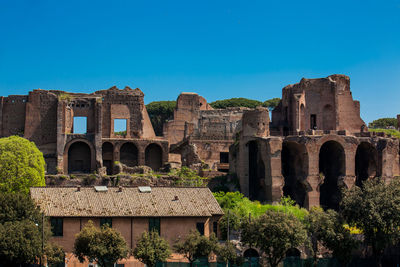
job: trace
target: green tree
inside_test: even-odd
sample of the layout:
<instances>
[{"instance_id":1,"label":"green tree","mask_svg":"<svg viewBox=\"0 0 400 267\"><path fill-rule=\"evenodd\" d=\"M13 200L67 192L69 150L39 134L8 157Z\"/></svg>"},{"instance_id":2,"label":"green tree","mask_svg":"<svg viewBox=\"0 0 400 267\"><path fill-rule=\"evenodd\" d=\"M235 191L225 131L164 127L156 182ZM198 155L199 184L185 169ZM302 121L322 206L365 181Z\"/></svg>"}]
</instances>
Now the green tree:
<instances>
[{"instance_id":1,"label":"green tree","mask_svg":"<svg viewBox=\"0 0 400 267\"><path fill-rule=\"evenodd\" d=\"M40 211L36 206L28 195L21 193L6 193L4 194L0 194L0 262L10 266L36 262L42 255L42 228L44 231L44 244L46 244L50 234L50 230L48 224L42 225L42 217Z\"/></svg>"},{"instance_id":2,"label":"green tree","mask_svg":"<svg viewBox=\"0 0 400 267\"><path fill-rule=\"evenodd\" d=\"M222 245L218 245L216 252L218 259L218 261L225 262L226 262L227 267L229 264L233 265L237 264L236 265L240 266L242 261L242 257L238 256L234 244L231 242L226 242L226 243Z\"/></svg>"},{"instance_id":3,"label":"green tree","mask_svg":"<svg viewBox=\"0 0 400 267\"><path fill-rule=\"evenodd\" d=\"M300 220L291 214L280 211L268 210L265 214L258 218L251 220L247 220L242 224L241 231L241 242L248 245L251 247L256 247L260 249L266 257L271 267L276 267L281 262L290 248L295 248L304 244L307 242L307 232L305 227Z\"/></svg>"},{"instance_id":4,"label":"green tree","mask_svg":"<svg viewBox=\"0 0 400 267\"><path fill-rule=\"evenodd\" d=\"M400 182L399 178L394 178L389 184L385 184L383 179L376 178L365 181L362 188L355 186L345 192L341 204L342 213L347 222L352 226L355 226L363 232L365 242L372 247L373 254L378 265L380 266L384 250L389 246L396 244L400 241Z\"/></svg>"},{"instance_id":5,"label":"green tree","mask_svg":"<svg viewBox=\"0 0 400 267\"><path fill-rule=\"evenodd\" d=\"M199 258L204 257L208 257L211 253L217 251L217 239L213 233L209 238L200 234L198 231L190 231L190 233L186 236L184 240L180 241L178 240L174 245L174 249L176 252L181 254L188 259L191 267L194 261Z\"/></svg>"},{"instance_id":6,"label":"green tree","mask_svg":"<svg viewBox=\"0 0 400 267\"><path fill-rule=\"evenodd\" d=\"M229 107L242 107L255 108L258 106L262 106L263 104L261 101L244 98L229 98L231 99L219 100L210 103L211 106L216 109L225 109Z\"/></svg>"},{"instance_id":7,"label":"green tree","mask_svg":"<svg viewBox=\"0 0 400 267\"><path fill-rule=\"evenodd\" d=\"M57 244L48 242L45 247L44 249L44 253L46 256L46 260L48 264L53 264L64 263L65 261L65 253L63 247Z\"/></svg>"},{"instance_id":8,"label":"green tree","mask_svg":"<svg viewBox=\"0 0 400 267\"><path fill-rule=\"evenodd\" d=\"M44 177L45 171L45 163L42 152L41 153L34 143L26 139L16 136L12 136L4 138L0 138L0 192L6 193L7 192L20 192L28 194L29 192L29 188L35 186L45 186L45 181Z\"/></svg>"},{"instance_id":9,"label":"green tree","mask_svg":"<svg viewBox=\"0 0 400 267\"><path fill-rule=\"evenodd\" d=\"M344 227L344 222L340 214L333 210L327 210L326 212L321 208L317 207L313 207L310 211L307 217L306 223L311 239L314 255L314 263L317 264L318 243L321 243L325 247L329 249L333 252L333 257L337 258L344 267L351 261L353 250L359 245L358 241L354 239L349 230Z\"/></svg>"},{"instance_id":10,"label":"green tree","mask_svg":"<svg viewBox=\"0 0 400 267\"><path fill-rule=\"evenodd\" d=\"M157 262L163 262L167 260L171 254L168 242L167 242L162 238L159 235L157 231L151 231L150 233L146 232L143 233L138 241L136 246L133 252L134 257L149 267L154 267Z\"/></svg>"},{"instance_id":11,"label":"green tree","mask_svg":"<svg viewBox=\"0 0 400 267\"><path fill-rule=\"evenodd\" d=\"M381 118L376 120L375 120L370 123L369 122L369 127L372 128L382 128L384 129L388 127L393 127L397 128L397 119L395 118Z\"/></svg>"},{"instance_id":12,"label":"green tree","mask_svg":"<svg viewBox=\"0 0 400 267\"><path fill-rule=\"evenodd\" d=\"M74 245L74 253L78 258L80 262L84 262L86 258L90 261L96 261L100 267L104 267L111 266L118 261L128 256L128 248L126 242L120 233L111 228L106 225L100 228L95 227L92 221L89 221L76 237Z\"/></svg>"},{"instance_id":13,"label":"green tree","mask_svg":"<svg viewBox=\"0 0 400 267\"><path fill-rule=\"evenodd\" d=\"M272 110L280 103L281 99L279 98L274 98L267 100L263 102L263 106L269 108L269 110Z\"/></svg>"},{"instance_id":14,"label":"green tree","mask_svg":"<svg viewBox=\"0 0 400 267\"><path fill-rule=\"evenodd\" d=\"M155 132L157 136L161 136L163 133L163 124L168 120L172 119L173 117L174 110L176 106L176 101L155 101L146 105L146 108L148 113Z\"/></svg>"}]
</instances>

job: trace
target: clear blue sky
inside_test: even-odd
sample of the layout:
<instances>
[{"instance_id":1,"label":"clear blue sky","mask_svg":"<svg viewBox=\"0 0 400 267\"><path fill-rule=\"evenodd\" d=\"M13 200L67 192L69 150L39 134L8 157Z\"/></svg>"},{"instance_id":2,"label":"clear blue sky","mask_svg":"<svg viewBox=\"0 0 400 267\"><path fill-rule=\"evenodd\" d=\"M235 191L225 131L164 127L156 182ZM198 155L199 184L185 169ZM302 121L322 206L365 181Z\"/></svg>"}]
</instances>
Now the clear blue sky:
<instances>
[{"instance_id":1,"label":"clear blue sky","mask_svg":"<svg viewBox=\"0 0 400 267\"><path fill-rule=\"evenodd\" d=\"M209 101L234 97L244 97L261 100L280 96L282 87L299 81L302 77L311 78L323 77L336 73L350 75L353 98L361 101L361 113L366 122L381 117L392 117L400 112L400 0L370 1L305 1L232 1L191 1L108 1L0 0L0 95L25 94L35 88L64 90L75 92L90 92L116 85L122 89L125 85L142 88L146 103L157 100L174 100L181 91L197 92Z\"/></svg>"}]
</instances>

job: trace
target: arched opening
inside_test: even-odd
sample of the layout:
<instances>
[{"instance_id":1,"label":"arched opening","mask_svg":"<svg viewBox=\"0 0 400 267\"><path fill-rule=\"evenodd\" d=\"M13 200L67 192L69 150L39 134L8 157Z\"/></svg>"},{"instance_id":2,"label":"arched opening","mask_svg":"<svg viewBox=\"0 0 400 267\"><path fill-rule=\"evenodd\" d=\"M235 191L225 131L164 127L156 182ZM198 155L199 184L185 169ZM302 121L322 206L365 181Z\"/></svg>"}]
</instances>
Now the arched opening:
<instances>
[{"instance_id":1,"label":"arched opening","mask_svg":"<svg viewBox=\"0 0 400 267\"><path fill-rule=\"evenodd\" d=\"M320 206L325 209L331 209L338 210L341 199L341 191L339 186L339 182L344 175L345 177L345 153L342 145L335 141L329 141L324 143L320 149L319 158L319 172L322 177L323 181L322 185L320 187Z\"/></svg>"},{"instance_id":2,"label":"arched opening","mask_svg":"<svg viewBox=\"0 0 400 267\"><path fill-rule=\"evenodd\" d=\"M335 125L336 124L335 120L335 116L334 111L332 106L328 104L329 105L325 105L323 109L323 130L333 130L336 128Z\"/></svg>"},{"instance_id":3,"label":"arched opening","mask_svg":"<svg viewBox=\"0 0 400 267\"><path fill-rule=\"evenodd\" d=\"M256 141L250 141L248 144L248 148L249 156L248 154L249 166L249 199L254 200L264 201L265 199L263 192L265 192L265 167L263 162L260 158L259 154L258 145Z\"/></svg>"},{"instance_id":4,"label":"arched opening","mask_svg":"<svg viewBox=\"0 0 400 267\"><path fill-rule=\"evenodd\" d=\"M296 248L291 248L287 250L286 253L286 257L299 258L301 257L301 254L300 250L299 250Z\"/></svg>"},{"instance_id":5,"label":"arched opening","mask_svg":"<svg viewBox=\"0 0 400 267\"><path fill-rule=\"evenodd\" d=\"M371 144L366 142L362 142L358 147L356 153L355 161L356 183L357 186L361 186L364 181L371 177L375 177L381 175L378 169L378 153L376 148Z\"/></svg>"},{"instance_id":6,"label":"arched opening","mask_svg":"<svg viewBox=\"0 0 400 267\"><path fill-rule=\"evenodd\" d=\"M284 177L285 185L284 183L283 192L284 196L288 196L292 199L296 201L299 206L304 207L305 202L307 193L307 189L305 185L305 181L308 175L308 155L306 149L304 145L293 142L284 142L282 148L281 160L282 168L282 174Z\"/></svg>"},{"instance_id":7,"label":"arched opening","mask_svg":"<svg viewBox=\"0 0 400 267\"><path fill-rule=\"evenodd\" d=\"M132 143L127 142L129 143L125 143L121 146L120 153L120 162L126 165L126 166L133 167L138 165L138 150L136 146Z\"/></svg>"},{"instance_id":8,"label":"arched opening","mask_svg":"<svg viewBox=\"0 0 400 267\"><path fill-rule=\"evenodd\" d=\"M154 170L159 170L162 166L162 152L163 154L162 148L158 145L153 143L147 146L145 152L145 164L150 167Z\"/></svg>"},{"instance_id":9,"label":"arched opening","mask_svg":"<svg viewBox=\"0 0 400 267\"><path fill-rule=\"evenodd\" d=\"M104 142L102 146L102 152L103 166L106 167L107 171L107 175L112 175L113 173L113 164L114 160L113 151L113 146L111 143L107 142Z\"/></svg>"},{"instance_id":10,"label":"arched opening","mask_svg":"<svg viewBox=\"0 0 400 267\"><path fill-rule=\"evenodd\" d=\"M259 253L257 252L258 251L252 248L250 248L246 250L245 251L243 255L244 258L257 258L259 257Z\"/></svg>"},{"instance_id":11,"label":"arched opening","mask_svg":"<svg viewBox=\"0 0 400 267\"><path fill-rule=\"evenodd\" d=\"M73 173L90 173L91 171L91 150L89 146L89 145L84 142L79 141L74 143L69 147L68 152L68 173L72 174Z\"/></svg>"}]
</instances>

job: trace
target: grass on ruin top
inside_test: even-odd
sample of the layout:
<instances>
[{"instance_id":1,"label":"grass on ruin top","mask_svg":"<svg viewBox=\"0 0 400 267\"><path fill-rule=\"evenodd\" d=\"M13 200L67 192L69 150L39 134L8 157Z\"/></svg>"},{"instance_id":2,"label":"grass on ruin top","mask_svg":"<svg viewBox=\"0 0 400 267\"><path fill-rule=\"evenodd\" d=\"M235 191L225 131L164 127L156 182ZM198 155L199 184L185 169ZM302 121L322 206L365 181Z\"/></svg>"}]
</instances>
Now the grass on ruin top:
<instances>
[{"instance_id":1,"label":"grass on ruin top","mask_svg":"<svg viewBox=\"0 0 400 267\"><path fill-rule=\"evenodd\" d=\"M387 134L388 135L390 134L392 136L400 139L400 131L393 129L386 129L376 128L378 129L369 128L368 130L371 132L383 132Z\"/></svg>"}]
</instances>

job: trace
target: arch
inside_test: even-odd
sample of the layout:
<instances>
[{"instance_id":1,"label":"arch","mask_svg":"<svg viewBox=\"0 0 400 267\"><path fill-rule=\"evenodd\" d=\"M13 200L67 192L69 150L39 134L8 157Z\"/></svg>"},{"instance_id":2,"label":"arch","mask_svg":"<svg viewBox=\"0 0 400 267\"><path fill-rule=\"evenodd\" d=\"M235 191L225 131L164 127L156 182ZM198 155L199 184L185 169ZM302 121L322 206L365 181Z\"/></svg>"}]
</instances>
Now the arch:
<instances>
[{"instance_id":1,"label":"arch","mask_svg":"<svg viewBox=\"0 0 400 267\"><path fill-rule=\"evenodd\" d=\"M248 258L257 258L259 257L259 253L257 252L258 251L252 248L248 248L250 249L245 250L243 256L243 257Z\"/></svg>"},{"instance_id":2,"label":"arch","mask_svg":"<svg viewBox=\"0 0 400 267\"><path fill-rule=\"evenodd\" d=\"M92 154L91 147L85 142L81 141L77 141L72 143L71 143L67 149L68 151L68 160L67 158L68 173L90 173L92 169Z\"/></svg>"},{"instance_id":3,"label":"arch","mask_svg":"<svg viewBox=\"0 0 400 267\"><path fill-rule=\"evenodd\" d=\"M113 144L109 142L105 142L102 146L102 154L103 166L106 167L107 171L107 175L111 175L113 174L114 156L114 152L113 154L114 148Z\"/></svg>"},{"instance_id":4,"label":"arch","mask_svg":"<svg viewBox=\"0 0 400 267\"><path fill-rule=\"evenodd\" d=\"M123 144L120 149L120 162L124 164L129 167L133 167L138 165L138 150L135 144L134 144L130 142L127 142Z\"/></svg>"},{"instance_id":5,"label":"arch","mask_svg":"<svg viewBox=\"0 0 400 267\"><path fill-rule=\"evenodd\" d=\"M335 120L335 116L334 111L332 105L328 104L324 106L323 111L323 119L322 124L323 122L323 130L333 130L336 128L335 125L336 124Z\"/></svg>"},{"instance_id":6,"label":"arch","mask_svg":"<svg viewBox=\"0 0 400 267\"><path fill-rule=\"evenodd\" d=\"M355 163L356 183L357 186L361 186L364 181L371 177L381 176L381 173L378 168L378 152L376 148L370 143L366 142L361 142L357 148L355 159Z\"/></svg>"},{"instance_id":7,"label":"arch","mask_svg":"<svg viewBox=\"0 0 400 267\"><path fill-rule=\"evenodd\" d=\"M308 175L308 154L305 145L294 142L284 142L282 145L281 164L282 168L282 174L284 178L284 183L283 192L284 196L288 196L292 199L296 201L299 206L304 207L305 202L307 194L307 190L306 186L304 182Z\"/></svg>"},{"instance_id":8,"label":"arch","mask_svg":"<svg viewBox=\"0 0 400 267\"><path fill-rule=\"evenodd\" d=\"M336 141L331 140L326 142L321 146L319 154L319 172L323 182L320 186L320 205L325 209L331 209L338 210L341 199L341 193L340 189L339 184L345 175L346 165L345 154L344 149L342 145Z\"/></svg>"},{"instance_id":9,"label":"arch","mask_svg":"<svg viewBox=\"0 0 400 267\"><path fill-rule=\"evenodd\" d=\"M159 170L162 166L162 159L163 151L161 147L157 144L153 143L147 146L145 150L145 165L150 167L154 170Z\"/></svg>"}]
</instances>

